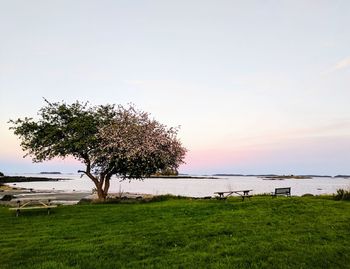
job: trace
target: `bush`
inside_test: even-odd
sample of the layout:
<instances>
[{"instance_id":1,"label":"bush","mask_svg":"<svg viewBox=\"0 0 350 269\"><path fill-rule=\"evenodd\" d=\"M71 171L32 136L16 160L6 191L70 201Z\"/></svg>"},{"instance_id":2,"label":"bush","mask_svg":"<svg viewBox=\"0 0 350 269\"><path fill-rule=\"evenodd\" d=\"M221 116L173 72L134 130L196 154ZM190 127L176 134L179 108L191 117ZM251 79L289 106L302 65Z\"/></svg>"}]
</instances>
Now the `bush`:
<instances>
[{"instance_id":1,"label":"bush","mask_svg":"<svg viewBox=\"0 0 350 269\"><path fill-rule=\"evenodd\" d=\"M315 195L308 193L304 194L303 193L302 197L312 197Z\"/></svg>"},{"instance_id":2,"label":"bush","mask_svg":"<svg viewBox=\"0 0 350 269\"><path fill-rule=\"evenodd\" d=\"M149 200L152 202L159 202L171 200L180 200L182 199L189 200L192 198L183 196L177 195L166 194L164 195L158 195L154 196Z\"/></svg>"},{"instance_id":3,"label":"bush","mask_svg":"<svg viewBox=\"0 0 350 269\"><path fill-rule=\"evenodd\" d=\"M142 196L134 197L128 197L126 196L113 198L109 198L106 200L95 200L83 198L78 203L79 205L90 204L137 204L153 202L161 202L171 200L185 200L198 199L202 199L200 198L193 198L177 195L165 194L167 195L158 195L156 196L143 198ZM207 197L203 199L208 199L208 197Z\"/></svg>"},{"instance_id":4,"label":"bush","mask_svg":"<svg viewBox=\"0 0 350 269\"><path fill-rule=\"evenodd\" d=\"M346 190L342 189L338 189L337 192L334 197L335 200L350 200L350 189Z\"/></svg>"},{"instance_id":5,"label":"bush","mask_svg":"<svg viewBox=\"0 0 350 269\"><path fill-rule=\"evenodd\" d=\"M5 175L1 172L0 171L0 176L3 177Z\"/></svg>"}]
</instances>

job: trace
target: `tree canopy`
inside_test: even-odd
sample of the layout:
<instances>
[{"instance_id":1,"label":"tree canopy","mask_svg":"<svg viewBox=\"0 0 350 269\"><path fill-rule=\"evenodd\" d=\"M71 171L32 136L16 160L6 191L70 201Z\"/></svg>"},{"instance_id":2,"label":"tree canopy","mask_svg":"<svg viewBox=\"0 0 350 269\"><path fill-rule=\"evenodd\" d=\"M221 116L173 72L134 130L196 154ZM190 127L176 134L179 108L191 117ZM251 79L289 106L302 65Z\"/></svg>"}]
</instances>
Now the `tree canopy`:
<instances>
[{"instance_id":1,"label":"tree canopy","mask_svg":"<svg viewBox=\"0 0 350 269\"><path fill-rule=\"evenodd\" d=\"M105 199L108 193L111 175L116 175L124 179L141 179L167 169L176 170L183 161L186 151L177 137L178 128L169 128L150 117L149 113L135 109L133 105L126 107L119 105L107 105L91 106L87 103L76 102L71 104L61 102L51 103L45 99L46 105L39 110L38 119L28 118L10 120L12 131L21 139L21 147L26 152L26 156L30 156L34 162L41 162L57 157L65 158L71 156L85 164L85 170L78 171L85 174L95 183L99 199Z\"/></svg>"}]
</instances>

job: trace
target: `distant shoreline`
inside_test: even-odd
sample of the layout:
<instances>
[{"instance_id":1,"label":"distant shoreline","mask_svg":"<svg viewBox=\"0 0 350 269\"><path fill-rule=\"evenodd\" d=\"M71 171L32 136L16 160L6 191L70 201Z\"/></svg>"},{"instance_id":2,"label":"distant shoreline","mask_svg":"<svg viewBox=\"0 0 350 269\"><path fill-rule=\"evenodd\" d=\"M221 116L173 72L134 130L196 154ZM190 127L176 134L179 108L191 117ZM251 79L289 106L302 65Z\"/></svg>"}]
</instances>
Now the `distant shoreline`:
<instances>
[{"instance_id":1,"label":"distant shoreline","mask_svg":"<svg viewBox=\"0 0 350 269\"><path fill-rule=\"evenodd\" d=\"M73 180L69 178L59 178L45 177L25 176L2 176L4 177L0 177L0 184L10 183L19 182L39 182L37 181L44 182L54 181L69 180ZM146 178L155 178L174 179L219 179L218 177L206 176L151 176Z\"/></svg>"},{"instance_id":2,"label":"distant shoreline","mask_svg":"<svg viewBox=\"0 0 350 269\"><path fill-rule=\"evenodd\" d=\"M4 177L0 177L0 183L4 183L23 182L28 182L47 181L54 181L67 180L71 180L68 178L56 178L40 177L36 177L28 176L30 177L24 176L2 176Z\"/></svg>"},{"instance_id":3,"label":"distant shoreline","mask_svg":"<svg viewBox=\"0 0 350 269\"><path fill-rule=\"evenodd\" d=\"M283 175L285 176L271 176L259 177L262 178L264 180L276 180L293 179L311 179L314 177L308 176L301 176L287 175L289 176Z\"/></svg>"},{"instance_id":4,"label":"distant shoreline","mask_svg":"<svg viewBox=\"0 0 350 269\"><path fill-rule=\"evenodd\" d=\"M262 175L254 175L232 174L212 174L214 175L193 176L189 175L167 176L151 176L146 178L172 179L220 179L220 177L255 177L260 178L263 180L275 180L294 179L298 180L299 179L311 179L314 177L341 178L350 179L350 175L323 176L319 175L276 175L272 174ZM20 182L45 182L67 180L72 180L72 178L55 178L54 175L64 175L56 173L54 174L50 174L54 177L30 176L0 176L0 184ZM39 175L43 175L40 172Z\"/></svg>"},{"instance_id":5,"label":"distant shoreline","mask_svg":"<svg viewBox=\"0 0 350 269\"><path fill-rule=\"evenodd\" d=\"M287 175L267 174L213 174L213 176L223 176L242 177L252 177L271 178L298 178L296 179L305 178L310 178L317 177L324 178L322 177L329 178L350 178L350 175L338 175L334 176L326 175L317 175L313 174L307 175Z\"/></svg>"},{"instance_id":6,"label":"distant shoreline","mask_svg":"<svg viewBox=\"0 0 350 269\"><path fill-rule=\"evenodd\" d=\"M219 179L218 177L210 176L151 176L146 178L162 178L179 179Z\"/></svg>"}]
</instances>

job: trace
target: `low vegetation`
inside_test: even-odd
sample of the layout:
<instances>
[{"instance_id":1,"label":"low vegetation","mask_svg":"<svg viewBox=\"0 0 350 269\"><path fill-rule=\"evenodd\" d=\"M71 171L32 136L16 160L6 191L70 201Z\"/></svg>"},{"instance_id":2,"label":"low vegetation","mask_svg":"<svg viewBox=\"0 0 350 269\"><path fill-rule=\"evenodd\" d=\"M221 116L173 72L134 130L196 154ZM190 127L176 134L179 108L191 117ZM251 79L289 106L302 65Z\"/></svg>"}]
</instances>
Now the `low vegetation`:
<instances>
[{"instance_id":1,"label":"low vegetation","mask_svg":"<svg viewBox=\"0 0 350 269\"><path fill-rule=\"evenodd\" d=\"M265 196L255 196L249 201L241 202L239 198L232 198L225 200L204 200L176 199L164 196L159 202L132 204L95 204L57 207L49 217L44 210L27 211L17 218L6 207L0 207L1 224L0 229L1 236L0 245L0 267L4 269L17 268L69 269L110 268L350 268L350 203L346 201L336 201L329 197L279 197L275 199Z\"/></svg>"},{"instance_id":2,"label":"low vegetation","mask_svg":"<svg viewBox=\"0 0 350 269\"><path fill-rule=\"evenodd\" d=\"M338 189L337 192L334 197L335 200L350 200L350 189L347 190L343 189Z\"/></svg>"}]
</instances>

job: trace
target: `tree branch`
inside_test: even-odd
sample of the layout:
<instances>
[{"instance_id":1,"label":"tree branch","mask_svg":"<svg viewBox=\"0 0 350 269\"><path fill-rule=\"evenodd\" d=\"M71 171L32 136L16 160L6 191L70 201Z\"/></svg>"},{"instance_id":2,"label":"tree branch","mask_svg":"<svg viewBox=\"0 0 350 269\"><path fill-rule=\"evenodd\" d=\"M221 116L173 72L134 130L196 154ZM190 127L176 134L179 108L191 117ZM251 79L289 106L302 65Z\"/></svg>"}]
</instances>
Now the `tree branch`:
<instances>
[{"instance_id":1,"label":"tree branch","mask_svg":"<svg viewBox=\"0 0 350 269\"><path fill-rule=\"evenodd\" d=\"M96 187L100 184L99 180L94 176L93 175L91 172L91 163L88 157L86 156L84 156L84 158L86 166L86 171L80 170L78 170L78 174L80 171L80 173L84 173L86 175L95 183Z\"/></svg>"}]
</instances>

